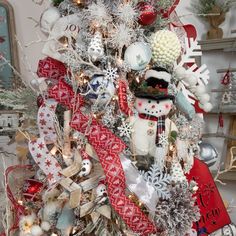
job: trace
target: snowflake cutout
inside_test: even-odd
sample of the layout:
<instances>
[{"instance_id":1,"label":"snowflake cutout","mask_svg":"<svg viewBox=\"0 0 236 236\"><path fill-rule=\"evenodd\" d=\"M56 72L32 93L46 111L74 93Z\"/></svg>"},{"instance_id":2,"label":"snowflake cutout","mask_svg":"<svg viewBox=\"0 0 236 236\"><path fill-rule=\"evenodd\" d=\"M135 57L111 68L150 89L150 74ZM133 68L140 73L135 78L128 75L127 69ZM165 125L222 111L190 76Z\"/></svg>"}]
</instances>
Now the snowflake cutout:
<instances>
[{"instance_id":1,"label":"snowflake cutout","mask_svg":"<svg viewBox=\"0 0 236 236\"><path fill-rule=\"evenodd\" d=\"M164 172L160 169L159 165L155 164L151 166L149 171L145 173L143 170L141 173L143 176L145 181L146 181L155 188L159 197L163 199L169 199L170 197L170 189L169 187L172 180L172 178L170 174Z\"/></svg>"},{"instance_id":2,"label":"snowflake cutout","mask_svg":"<svg viewBox=\"0 0 236 236\"><path fill-rule=\"evenodd\" d=\"M129 123L123 120L121 125L122 126L118 127L119 132L120 130L120 135L121 137L125 137L130 138L133 131L133 127L132 124Z\"/></svg>"},{"instance_id":3,"label":"snowflake cutout","mask_svg":"<svg viewBox=\"0 0 236 236\"><path fill-rule=\"evenodd\" d=\"M118 69L116 68L114 68L109 65L107 69L103 71L105 75L105 79L113 81L117 79L119 76L117 72Z\"/></svg>"},{"instance_id":4,"label":"snowflake cutout","mask_svg":"<svg viewBox=\"0 0 236 236\"><path fill-rule=\"evenodd\" d=\"M168 138L165 133L166 132L162 132L162 133L158 135L159 139L159 144L161 144L163 146L167 146L169 143Z\"/></svg>"}]
</instances>

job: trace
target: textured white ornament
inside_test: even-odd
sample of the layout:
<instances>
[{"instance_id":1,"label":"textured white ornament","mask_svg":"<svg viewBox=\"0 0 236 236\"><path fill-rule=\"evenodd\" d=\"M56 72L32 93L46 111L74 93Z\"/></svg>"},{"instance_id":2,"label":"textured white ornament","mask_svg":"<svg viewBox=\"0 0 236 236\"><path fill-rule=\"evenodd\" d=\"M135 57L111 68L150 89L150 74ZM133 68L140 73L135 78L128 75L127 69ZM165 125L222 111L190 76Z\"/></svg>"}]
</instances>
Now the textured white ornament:
<instances>
[{"instance_id":1,"label":"textured white ornament","mask_svg":"<svg viewBox=\"0 0 236 236\"><path fill-rule=\"evenodd\" d=\"M181 44L176 34L175 33L168 30L160 30L153 34L151 40L151 47L153 55L152 54L153 61L157 63L161 63L167 65L172 65L177 59L180 55L181 51Z\"/></svg>"},{"instance_id":2,"label":"textured white ornament","mask_svg":"<svg viewBox=\"0 0 236 236\"><path fill-rule=\"evenodd\" d=\"M129 65L131 69L136 70L143 70L148 65L150 61L152 56L152 52L148 44L141 42L136 42L132 44L126 49L124 57L125 61L125 63Z\"/></svg>"},{"instance_id":3,"label":"textured white ornament","mask_svg":"<svg viewBox=\"0 0 236 236\"><path fill-rule=\"evenodd\" d=\"M45 231L46 231L46 232L50 230L51 226L49 222L45 221L44 220L41 224L41 228Z\"/></svg>"},{"instance_id":4,"label":"textured white ornament","mask_svg":"<svg viewBox=\"0 0 236 236\"><path fill-rule=\"evenodd\" d=\"M88 48L88 55L91 56L92 60L95 61L99 60L100 59L104 56L104 49L102 39L102 35L98 30L94 35L94 36L91 41Z\"/></svg>"},{"instance_id":5,"label":"textured white ornament","mask_svg":"<svg viewBox=\"0 0 236 236\"><path fill-rule=\"evenodd\" d=\"M32 236L39 236L43 235L43 231L39 225L33 225L31 229L31 232Z\"/></svg>"},{"instance_id":6,"label":"textured white ornament","mask_svg":"<svg viewBox=\"0 0 236 236\"><path fill-rule=\"evenodd\" d=\"M46 9L41 16L40 21L40 27L41 31L45 33L49 33L56 22L60 17L60 13L58 9L55 7L51 7L47 9Z\"/></svg>"},{"instance_id":7,"label":"textured white ornament","mask_svg":"<svg viewBox=\"0 0 236 236\"><path fill-rule=\"evenodd\" d=\"M182 80L185 76L186 72L186 69L184 67L180 66L179 66L175 69L175 73L178 79L178 80Z\"/></svg>"}]
</instances>

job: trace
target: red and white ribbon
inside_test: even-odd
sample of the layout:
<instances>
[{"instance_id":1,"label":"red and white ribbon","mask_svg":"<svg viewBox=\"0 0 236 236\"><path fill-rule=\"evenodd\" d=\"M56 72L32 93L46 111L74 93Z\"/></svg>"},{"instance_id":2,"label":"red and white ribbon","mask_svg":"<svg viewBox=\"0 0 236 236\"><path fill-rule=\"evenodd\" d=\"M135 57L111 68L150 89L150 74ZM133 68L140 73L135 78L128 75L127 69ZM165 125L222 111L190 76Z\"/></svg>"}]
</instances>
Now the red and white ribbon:
<instances>
[{"instance_id":1,"label":"red and white ribbon","mask_svg":"<svg viewBox=\"0 0 236 236\"><path fill-rule=\"evenodd\" d=\"M44 138L38 138L37 140L29 142L29 150L32 156L36 163L45 174L49 183L50 186L54 184L60 180L61 178L60 172L62 169L60 165L56 159L49 151L46 145Z\"/></svg>"},{"instance_id":2,"label":"red and white ribbon","mask_svg":"<svg viewBox=\"0 0 236 236\"><path fill-rule=\"evenodd\" d=\"M117 137L109 130L97 122L96 119L86 116L78 109L72 118L71 127L83 133L87 136L89 142L93 147L97 154L106 176L107 186L110 203L116 211L126 223L133 231L142 235L149 235L156 232L157 230L153 223L148 218L125 194L126 184L125 176L120 159L119 154L125 149L125 145L122 140ZM59 83L48 91L49 96L65 106L70 107L75 96L73 93L72 88L60 79ZM71 94L71 101L67 95L66 99L60 96L62 90L63 93ZM77 100L82 101L79 94L77 96Z\"/></svg>"},{"instance_id":3,"label":"red and white ribbon","mask_svg":"<svg viewBox=\"0 0 236 236\"><path fill-rule=\"evenodd\" d=\"M57 140L57 136L54 124L55 124L55 111L57 106L57 102L53 99L49 99L39 108L38 113L38 119L37 119L40 137L45 139L46 142L54 142Z\"/></svg>"}]
</instances>

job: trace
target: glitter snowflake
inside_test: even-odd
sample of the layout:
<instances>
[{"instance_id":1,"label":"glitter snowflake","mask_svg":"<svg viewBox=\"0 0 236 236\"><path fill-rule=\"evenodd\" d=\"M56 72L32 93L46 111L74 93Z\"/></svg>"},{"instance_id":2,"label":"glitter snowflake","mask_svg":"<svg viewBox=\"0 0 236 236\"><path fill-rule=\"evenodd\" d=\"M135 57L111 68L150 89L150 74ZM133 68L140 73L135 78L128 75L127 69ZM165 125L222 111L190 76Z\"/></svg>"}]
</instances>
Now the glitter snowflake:
<instances>
[{"instance_id":1,"label":"glitter snowflake","mask_svg":"<svg viewBox=\"0 0 236 236\"><path fill-rule=\"evenodd\" d=\"M134 38L136 38L136 34L135 30L122 23L123 24L115 25L115 26L114 30L111 35L110 42L114 48L121 49L125 46L127 46L131 44Z\"/></svg>"},{"instance_id":2,"label":"glitter snowflake","mask_svg":"<svg viewBox=\"0 0 236 236\"><path fill-rule=\"evenodd\" d=\"M119 20L127 24L128 25L133 25L134 21L137 19L138 15L138 13L134 6L133 7L132 3L128 2L120 5L116 14Z\"/></svg>"},{"instance_id":3,"label":"glitter snowflake","mask_svg":"<svg viewBox=\"0 0 236 236\"><path fill-rule=\"evenodd\" d=\"M159 139L159 144L161 144L163 146L167 146L169 144L168 137L169 136L166 136L165 132L162 132L162 133L158 135Z\"/></svg>"},{"instance_id":4,"label":"glitter snowflake","mask_svg":"<svg viewBox=\"0 0 236 236\"><path fill-rule=\"evenodd\" d=\"M119 76L117 72L118 69L116 68L114 68L109 65L107 69L103 71L105 75L105 79L113 81L117 79Z\"/></svg>"},{"instance_id":5,"label":"glitter snowflake","mask_svg":"<svg viewBox=\"0 0 236 236\"><path fill-rule=\"evenodd\" d=\"M125 122L127 121L122 120L122 122L121 126L118 127L119 132L120 130L120 135L121 137L125 137L130 138L133 131L133 127L131 123Z\"/></svg>"},{"instance_id":6,"label":"glitter snowflake","mask_svg":"<svg viewBox=\"0 0 236 236\"><path fill-rule=\"evenodd\" d=\"M107 107L105 113L102 118L102 122L106 127L110 128L114 127L114 125L117 119L116 118L114 115L114 111L115 107L114 105L110 105L108 106Z\"/></svg>"}]
</instances>

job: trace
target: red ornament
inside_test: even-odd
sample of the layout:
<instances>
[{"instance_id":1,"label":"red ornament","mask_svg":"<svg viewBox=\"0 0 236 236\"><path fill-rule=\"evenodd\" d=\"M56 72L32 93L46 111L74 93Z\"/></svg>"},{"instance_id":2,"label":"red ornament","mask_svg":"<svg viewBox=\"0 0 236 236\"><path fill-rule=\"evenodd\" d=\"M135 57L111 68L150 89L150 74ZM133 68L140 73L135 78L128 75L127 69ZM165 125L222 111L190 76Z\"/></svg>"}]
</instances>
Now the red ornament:
<instances>
[{"instance_id":1,"label":"red ornament","mask_svg":"<svg viewBox=\"0 0 236 236\"><path fill-rule=\"evenodd\" d=\"M33 179L29 179L25 180L23 187L23 195L26 200L36 200L38 195L38 193L40 193L43 189L43 183Z\"/></svg>"},{"instance_id":2,"label":"red ornament","mask_svg":"<svg viewBox=\"0 0 236 236\"><path fill-rule=\"evenodd\" d=\"M147 2L139 2L137 6L137 7L140 12L139 19L138 23L144 26L150 25L154 23L157 17L157 12L154 6Z\"/></svg>"},{"instance_id":3,"label":"red ornament","mask_svg":"<svg viewBox=\"0 0 236 236\"><path fill-rule=\"evenodd\" d=\"M196 201L198 206L199 206L201 217L199 221L195 223L194 227L197 231L199 235L207 235L231 223L231 221L228 214L221 197L216 185L207 165L198 159L196 157L194 160L194 165L187 177L189 181L193 180L197 182L199 188L196 194L197 199Z\"/></svg>"},{"instance_id":4,"label":"red ornament","mask_svg":"<svg viewBox=\"0 0 236 236\"><path fill-rule=\"evenodd\" d=\"M37 98L37 106L40 107L44 104L44 100L42 96L40 94Z\"/></svg>"}]
</instances>

